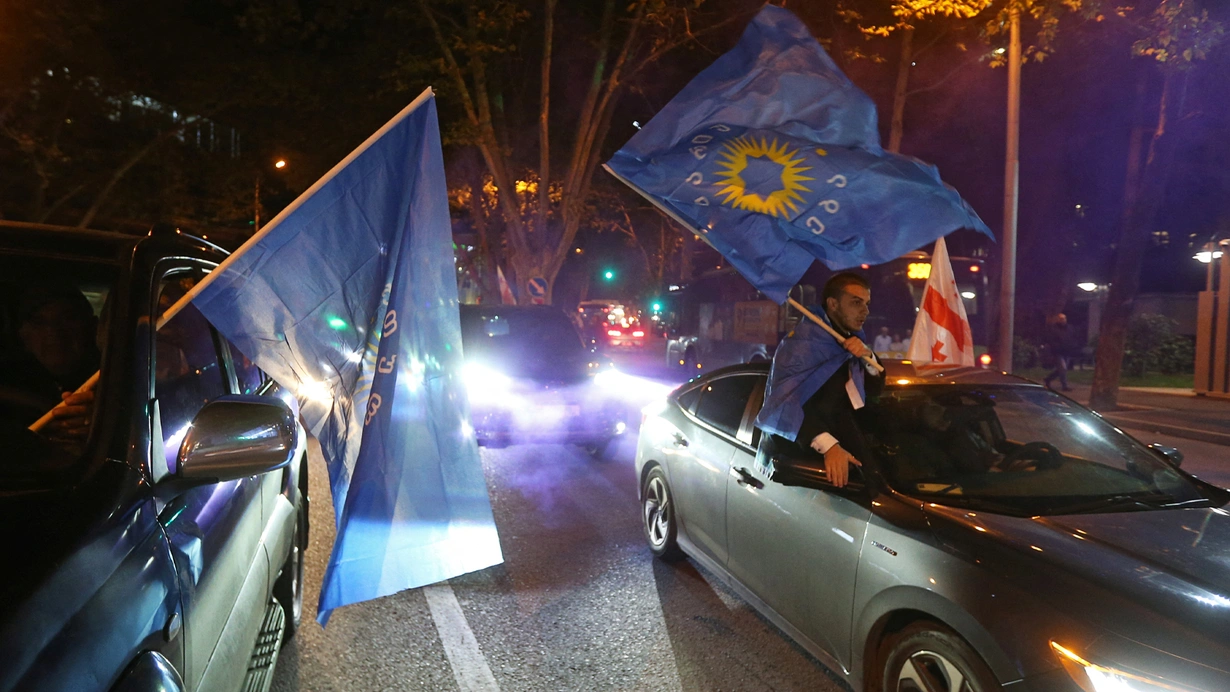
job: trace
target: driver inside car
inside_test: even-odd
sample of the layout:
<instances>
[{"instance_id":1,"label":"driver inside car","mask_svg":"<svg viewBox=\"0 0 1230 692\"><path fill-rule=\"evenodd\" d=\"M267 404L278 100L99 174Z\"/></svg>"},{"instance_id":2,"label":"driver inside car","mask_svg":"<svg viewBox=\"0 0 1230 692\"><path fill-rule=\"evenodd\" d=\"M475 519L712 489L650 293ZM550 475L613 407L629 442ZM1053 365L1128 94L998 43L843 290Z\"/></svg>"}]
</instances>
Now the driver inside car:
<instances>
[{"instance_id":1,"label":"driver inside car","mask_svg":"<svg viewBox=\"0 0 1230 692\"><path fill-rule=\"evenodd\" d=\"M1000 471L1000 464L1005 457L978 431L976 423L979 417L994 413L986 406L945 406L927 397L920 405L918 418L931 432L934 441L942 445L954 472L959 473L976 473Z\"/></svg>"},{"instance_id":2,"label":"driver inside car","mask_svg":"<svg viewBox=\"0 0 1230 692\"><path fill-rule=\"evenodd\" d=\"M0 369L0 413L11 422L30 425L51 409L53 418L38 431L40 435L69 449L77 449L86 439L93 410L94 392L76 392L99 368L100 360L97 329L99 323L89 302L75 286L65 283L29 285L22 293L17 312L19 349L5 357Z\"/></svg>"}]
</instances>

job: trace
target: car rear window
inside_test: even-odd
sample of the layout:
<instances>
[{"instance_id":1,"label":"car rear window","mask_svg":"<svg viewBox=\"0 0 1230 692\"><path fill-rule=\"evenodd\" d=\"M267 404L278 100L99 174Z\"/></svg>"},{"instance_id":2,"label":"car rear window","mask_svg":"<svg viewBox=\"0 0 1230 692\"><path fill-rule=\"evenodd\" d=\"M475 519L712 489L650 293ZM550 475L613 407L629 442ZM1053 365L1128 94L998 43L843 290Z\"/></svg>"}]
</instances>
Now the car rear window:
<instances>
[{"instance_id":1,"label":"car rear window","mask_svg":"<svg viewBox=\"0 0 1230 692\"><path fill-rule=\"evenodd\" d=\"M562 311L544 310L509 310L502 312L463 311L461 321L463 342L467 351L514 351L525 354L533 353L545 358L575 355L585 350L580 335L571 320Z\"/></svg>"},{"instance_id":2,"label":"car rear window","mask_svg":"<svg viewBox=\"0 0 1230 692\"><path fill-rule=\"evenodd\" d=\"M741 375L720 378L710 382L700 388L700 399L695 413L701 420L730 435L734 436L738 431L748 400L757 384L758 377L750 375Z\"/></svg>"}]
</instances>

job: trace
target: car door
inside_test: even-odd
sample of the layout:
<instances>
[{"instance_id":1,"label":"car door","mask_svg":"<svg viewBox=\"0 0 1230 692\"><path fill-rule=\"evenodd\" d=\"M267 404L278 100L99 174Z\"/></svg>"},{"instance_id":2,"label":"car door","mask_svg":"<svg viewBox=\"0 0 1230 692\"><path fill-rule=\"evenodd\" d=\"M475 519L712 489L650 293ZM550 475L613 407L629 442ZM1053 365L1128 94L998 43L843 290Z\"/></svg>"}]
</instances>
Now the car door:
<instances>
[{"instance_id":1,"label":"car door","mask_svg":"<svg viewBox=\"0 0 1230 692\"><path fill-rule=\"evenodd\" d=\"M185 642L185 682L187 689L237 689L242 682L268 593L268 562L259 547L263 526L260 477L194 487L169 501L159 516L173 549L183 593ZM209 401L229 392L229 377L223 368L218 339L206 319L190 304L157 331L150 366L153 387L151 413L153 464L163 463L173 473L179 446L195 414ZM204 267L178 266L161 275L154 295L159 299L152 320L194 284Z\"/></svg>"},{"instance_id":2,"label":"car door","mask_svg":"<svg viewBox=\"0 0 1230 692\"><path fill-rule=\"evenodd\" d=\"M693 544L722 564L726 559L726 480L738 430L742 422L749 398L757 385L758 376L746 374L732 374L707 380L680 397L681 404L689 404L674 443L678 451L672 461L670 479L675 498L680 524Z\"/></svg>"},{"instance_id":3,"label":"car door","mask_svg":"<svg viewBox=\"0 0 1230 692\"><path fill-rule=\"evenodd\" d=\"M774 481L755 463L760 431L753 424L763 398L763 385L757 392L738 435L739 439L731 460L727 504L728 571L803 634L841 662L848 662L851 610L860 551L870 514L870 501L853 467L851 481L844 489L789 486ZM803 454L798 448L780 451L784 454Z\"/></svg>"}]
</instances>

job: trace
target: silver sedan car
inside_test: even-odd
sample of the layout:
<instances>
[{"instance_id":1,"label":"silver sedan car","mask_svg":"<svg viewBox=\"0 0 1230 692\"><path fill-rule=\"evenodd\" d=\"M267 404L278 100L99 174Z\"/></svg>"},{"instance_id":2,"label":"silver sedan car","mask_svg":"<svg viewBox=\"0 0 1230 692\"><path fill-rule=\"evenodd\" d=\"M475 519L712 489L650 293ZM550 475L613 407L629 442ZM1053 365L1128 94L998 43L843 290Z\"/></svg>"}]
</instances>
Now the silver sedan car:
<instances>
[{"instance_id":1,"label":"silver sedan car","mask_svg":"<svg viewBox=\"0 0 1230 692\"><path fill-rule=\"evenodd\" d=\"M752 423L762 403L768 365L735 365L690 382L644 410L636 460L645 535L654 554L667 561L687 556L726 582L771 621L857 690L1058 691L1230 691L1230 493L1182 472L1178 450L1144 446L1087 409L1036 384L1003 374L972 369L922 373L907 364L891 362L884 394L856 414L869 456L843 489L828 484L821 457L775 436L757 455L760 433Z\"/></svg>"}]
</instances>

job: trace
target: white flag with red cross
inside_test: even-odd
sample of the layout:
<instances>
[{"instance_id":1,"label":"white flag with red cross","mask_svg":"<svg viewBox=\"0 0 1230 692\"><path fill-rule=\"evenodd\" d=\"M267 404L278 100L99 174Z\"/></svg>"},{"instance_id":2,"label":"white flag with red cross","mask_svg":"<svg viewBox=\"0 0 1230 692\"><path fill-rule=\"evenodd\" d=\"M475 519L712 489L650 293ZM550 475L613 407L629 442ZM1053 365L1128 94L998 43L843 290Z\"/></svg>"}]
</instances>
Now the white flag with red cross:
<instances>
[{"instance_id":1,"label":"white flag with red cross","mask_svg":"<svg viewBox=\"0 0 1230 692\"><path fill-rule=\"evenodd\" d=\"M907 357L916 363L930 363L936 365L975 366L975 357L972 333L960 292L956 283L945 242L942 237L936 241L932 255L930 272L916 320Z\"/></svg>"},{"instance_id":2,"label":"white flag with red cross","mask_svg":"<svg viewBox=\"0 0 1230 692\"><path fill-rule=\"evenodd\" d=\"M516 305L516 300L506 280L501 268L497 265L498 280L502 303L506 305Z\"/></svg>"}]
</instances>

